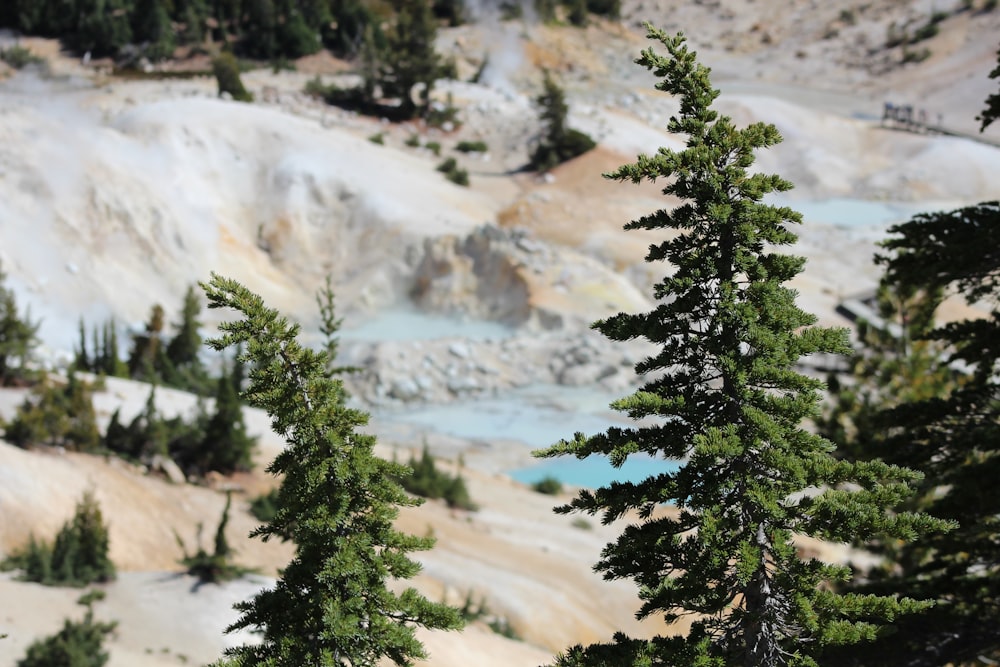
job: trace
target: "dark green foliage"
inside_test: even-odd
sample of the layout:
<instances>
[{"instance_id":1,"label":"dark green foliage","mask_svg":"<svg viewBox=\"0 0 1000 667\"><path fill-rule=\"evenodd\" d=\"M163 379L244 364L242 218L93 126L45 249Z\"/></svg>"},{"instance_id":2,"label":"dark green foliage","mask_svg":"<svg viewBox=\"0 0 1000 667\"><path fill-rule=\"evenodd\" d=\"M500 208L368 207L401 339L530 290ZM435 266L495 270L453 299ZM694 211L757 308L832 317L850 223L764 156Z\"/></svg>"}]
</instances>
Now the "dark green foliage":
<instances>
[{"instance_id":1,"label":"dark green foliage","mask_svg":"<svg viewBox=\"0 0 1000 667\"><path fill-rule=\"evenodd\" d=\"M465 22L465 5L464 0L434 0L432 5L435 18L446 20L450 26L458 26Z\"/></svg>"},{"instance_id":2,"label":"dark green foliage","mask_svg":"<svg viewBox=\"0 0 1000 667\"><path fill-rule=\"evenodd\" d=\"M332 277L328 275L325 280L324 287L318 290L315 297L320 318L320 325L319 330L323 337L323 350L326 355L328 365L326 371L328 378L359 372L360 368L352 366L337 366L336 362L339 349L339 333L344 319L336 317L335 296L332 286ZM341 400L347 400L345 395Z\"/></svg>"},{"instance_id":3,"label":"dark green foliage","mask_svg":"<svg viewBox=\"0 0 1000 667\"><path fill-rule=\"evenodd\" d=\"M28 447L37 445L60 446L72 451L93 452L99 450L101 439L97 426L91 388L71 372L66 384L56 384L47 379L33 388L31 394L18 409L14 419L5 428L4 438L19 447Z\"/></svg>"},{"instance_id":4,"label":"dark green foliage","mask_svg":"<svg viewBox=\"0 0 1000 667\"><path fill-rule=\"evenodd\" d=\"M926 375L955 375L953 368L964 369L960 380L947 391L903 395L874 416L867 439L871 444L868 454L913 467L926 474L918 495L918 503L932 514L959 522L958 530L910 545L871 544L892 558L892 564L854 587L859 593L902 594L938 599L938 604L925 614L898 621L895 635L885 637L867 650L834 656L841 664L934 667L946 664L971 665L1000 660L1000 607L996 593L1000 588L1000 487L997 483L1000 463L1000 311L996 304L1000 289L1000 201L992 201L949 212L918 215L909 222L893 227L885 244L886 282L898 289L932 294L931 309L938 304L944 292L957 290L970 302L989 302L993 310L982 319L958 321L922 333L919 343L940 350Z\"/></svg>"},{"instance_id":5,"label":"dark green foliage","mask_svg":"<svg viewBox=\"0 0 1000 667\"><path fill-rule=\"evenodd\" d=\"M448 180L458 185L465 186L469 186L469 179L467 170L459 167L456 159L452 157L448 157L436 167L437 171L443 173Z\"/></svg>"},{"instance_id":6,"label":"dark green foliage","mask_svg":"<svg viewBox=\"0 0 1000 667\"><path fill-rule=\"evenodd\" d=\"M587 5L587 0L564 0L564 4L568 7L567 19L571 25L579 27L585 27L589 20Z\"/></svg>"},{"instance_id":7,"label":"dark green foliage","mask_svg":"<svg viewBox=\"0 0 1000 667\"><path fill-rule=\"evenodd\" d=\"M336 26L324 32L324 42L333 52L343 56L352 57L359 53L366 38L366 31L373 44L384 44L384 36L381 31L381 20L363 0L332 0L331 7L334 17L332 22Z\"/></svg>"},{"instance_id":8,"label":"dark green foliage","mask_svg":"<svg viewBox=\"0 0 1000 667\"><path fill-rule=\"evenodd\" d=\"M134 0L134 8L131 13L132 23L132 35L134 40L144 46L143 53L148 59L155 61L170 58L175 47L175 36L166 5L165 0Z\"/></svg>"},{"instance_id":9,"label":"dark green foliage","mask_svg":"<svg viewBox=\"0 0 1000 667\"><path fill-rule=\"evenodd\" d=\"M529 168L535 171L547 171L594 148L596 144L589 136L566 126L568 110L564 92L546 70L543 82L543 91L535 101L540 110L540 118L544 126L544 134L530 157Z\"/></svg>"},{"instance_id":10,"label":"dark green foliage","mask_svg":"<svg viewBox=\"0 0 1000 667\"><path fill-rule=\"evenodd\" d=\"M156 384L162 384L204 395L212 391L213 385L198 355L201 342L198 318L200 311L200 304L193 288L188 288L181 311L181 320L175 326L177 331L173 338L168 338L165 332L165 311L158 303L153 307L144 332L133 335L132 347L127 365L128 374L131 378ZM91 371L109 373L120 368L117 358L117 341L113 321L105 326L105 332L99 351L95 350ZM78 350L77 359L87 356Z\"/></svg>"},{"instance_id":11,"label":"dark green foliage","mask_svg":"<svg viewBox=\"0 0 1000 667\"><path fill-rule=\"evenodd\" d=\"M103 638L113 632L118 623L113 622L99 622L94 620L92 605L96 601L103 599L104 595L103 591L93 591L79 598L78 603L87 607L87 611L82 622L66 620L61 630L54 635L34 642L28 647L26 656L17 662L17 667L101 667L107 663L109 655L103 648Z\"/></svg>"},{"instance_id":12,"label":"dark green foliage","mask_svg":"<svg viewBox=\"0 0 1000 667\"><path fill-rule=\"evenodd\" d=\"M456 144L455 149L460 152L465 153L481 152L482 153L488 152L489 148L485 142L481 141L461 141Z\"/></svg>"},{"instance_id":13,"label":"dark green foliage","mask_svg":"<svg viewBox=\"0 0 1000 667\"><path fill-rule=\"evenodd\" d=\"M216 381L217 390L214 410L210 415L199 400L197 413L190 420L178 415L169 419L161 416L155 405L155 385L151 390L144 408L127 426L122 423L118 409L113 414L103 440L103 449L130 460L149 465L156 455L167 456L177 464L188 477L202 477L212 471L224 474L248 470L252 467L252 454L257 441L247 435L241 407L233 383L233 377L224 371Z\"/></svg>"},{"instance_id":14,"label":"dark green foliage","mask_svg":"<svg viewBox=\"0 0 1000 667\"><path fill-rule=\"evenodd\" d=\"M215 409L205 428L204 440L198 448L202 453L202 460L196 460L190 464L198 470L208 471L212 470L227 474L237 471L249 471L252 467L252 454L257 442L247 434L240 402L231 377L224 371L217 382Z\"/></svg>"},{"instance_id":15,"label":"dark green foliage","mask_svg":"<svg viewBox=\"0 0 1000 667\"><path fill-rule=\"evenodd\" d=\"M562 483L557 478L550 476L548 476L532 484L532 489L539 493L550 495L557 495L561 493L563 489Z\"/></svg>"},{"instance_id":16,"label":"dark green foliage","mask_svg":"<svg viewBox=\"0 0 1000 667\"><path fill-rule=\"evenodd\" d=\"M61 528L52 545L38 541L32 536L24 550L16 552L3 563L3 569L21 569L23 579L48 585L67 586L85 586L95 582L106 582L115 579L115 568L109 557L109 541L108 530L97 502L89 490L77 504L73 518Z\"/></svg>"},{"instance_id":17,"label":"dark green foliage","mask_svg":"<svg viewBox=\"0 0 1000 667\"><path fill-rule=\"evenodd\" d=\"M181 321L176 324L177 332L167 345L166 354L172 365L177 369L198 365L198 354L202 344L202 340L198 330L200 326L198 318L201 308L199 298L193 286L190 286L185 295L181 313Z\"/></svg>"},{"instance_id":18,"label":"dark green foliage","mask_svg":"<svg viewBox=\"0 0 1000 667\"><path fill-rule=\"evenodd\" d=\"M223 52L213 60L213 72L217 81L219 95L228 94L234 101L249 102L253 100L252 94L247 91L241 80L239 67L235 58L231 53Z\"/></svg>"},{"instance_id":19,"label":"dark green foliage","mask_svg":"<svg viewBox=\"0 0 1000 667\"><path fill-rule=\"evenodd\" d=\"M943 345L922 338L933 326L933 312L941 296L939 291L933 294L883 284L879 289L876 299L881 322L858 322L858 336L862 347L851 357L849 377L843 379L835 375L830 378L829 387L833 401L831 407L817 422L818 431L837 445L839 452L853 458L873 458L884 444L874 442L883 440L886 433L878 424L881 414L887 409L901 403L944 397L961 382L960 374L940 362L946 353Z\"/></svg>"},{"instance_id":20,"label":"dark green foliage","mask_svg":"<svg viewBox=\"0 0 1000 667\"><path fill-rule=\"evenodd\" d=\"M462 624L455 609L428 601L411 587L397 593L387 588L387 581L411 579L421 567L406 554L431 547L432 539L404 534L392 527L400 506L417 505L394 480L406 472L402 466L379 459L372 453L376 438L358 431L367 423L367 414L345 407L340 380L328 377L328 355L303 348L297 340L299 329L238 283L215 276L205 288L210 308L234 308L243 318L220 326L222 337L208 342L217 350L239 344L247 346L242 358L251 366L249 386L243 394L248 403L269 412L275 432L287 439L288 445L271 463L267 472L283 477L274 519L251 534L264 539L289 539L295 544L296 552L275 586L236 606L242 615L230 630L250 628L261 632L261 643L236 647L226 651L231 663L243 666L373 665L384 658L402 666L427 655L414 634L414 625L452 630Z\"/></svg>"},{"instance_id":21,"label":"dark green foliage","mask_svg":"<svg viewBox=\"0 0 1000 667\"><path fill-rule=\"evenodd\" d=\"M270 522L275 516L277 511L278 489L276 487L267 493L253 498L250 502L250 512L258 521L265 522Z\"/></svg>"},{"instance_id":22,"label":"dark green foliage","mask_svg":"<svg viewBox=\"0 0 1000 667\"><path fill-rule=\"evenodd\" d=\"M985 109L975 118L981 122L980 133L984 130L998 118L1000 118L1000 93L995 93L988 96L985 102ZM989 79L996 79L1000 80L1000 49L997 53L998 62L996 67L989 74Z\"/></svg>"},{"instance_id":23,"label":"dark green foliage","mask_svg":"<svg viewBox=\"0 0 1000 667\"><path fill-rule=\"evenodd\" d=\"M151 382L158 382L167 363L163 333L165 322L164 309L158 303L152 307L149 320L146 324L144 332L133 335L132 347L128 361L129 374L131 378Z\"/></svg>"},{"instance_id":24,"label":"dark green foliage","mask_svg":"<svg viewBox=\"0 0 1000 667\"><path fill-rule=\"evenodd\" d=\"M39 322L31 322L30 311L20 314L13 290L5 286L6 275L0 265L0 387L27 381L31 375L27 368L32 352L38 343L37 334Z\"/></svg>"},{"instance_id":25,"label":"dark green foliage","mask_svg":"<svg viewBox=\"0 0 1000 667\"><path fill-rule=\"evenodd\" d=\"M664 192L685 202L674 210L660 210L627 224L626 229L664 230L665 240L650 246L647 262L667 261L666 276L653 288L658 306L649 313L615 315L593 325L614 341L643 337L661 348L635 365L645 386L611 405L644 424L561 441L540 455L607 456L616 467L636 453L683 462L676 471L587 491L556 511L599 515L605 524L637 511L639 517L605 548L595 568L609 579L629 578L639 586L639 618L658 617L667 623L689 614L695 618L687 635L634 640L618 633L611 643L573 648L556 660L559 665L698 665L702 667L814 667L824 647L874 638L880 623L929 606L906 598L840 595L829 584L850 578L850 569L800 557L792 538L798 535L845 542L885 534L902 539L949 524L917 514L887 510L907 495L916 473L876 461L857 463L834 459L830 442L800 426L817 415L822 383L794 371L803 354L849 352L845 331L815 327L816 318L795 306L795 292L784 285L801 271L805 260L777 252L797 239L788 227L802 220L793 210L760 202L767 193L791 188L781 177L751 171L755 151L781 141L775 126L757 122L741 130L711 108L718 93L680 34L674 38L650 27L648 37L667 48L665 57L648 48L637 61L661 79L656 88L680 97L680 112L670 120L668 131L688 137L683 152L662 148L608 175L618 181L665 181ZM677 515L652 516L662 502L677 506Z\"/></svg>"},{"instance_id":26,"label":"dark green foliage","mask_svg":"<svg viewBox=\"0 0 1000 667\"><path fill-rule=\"evenodd\" d=\"M408 466L412 472L399 480L405 490L421 497L432 499L444 499L449 507L474 511L478 508L471 500L463 478L458 474L453 476L438 469L434 458L425 444L420 460L411 456Z\"/></svg>"},{"instance_id":27,"label":"dark green foliage","mask_svg":"<svg viewBox=\"0 0 1000 667\"><path fill-rule=\"evenodd\" d=\"M92 332L91 345L87 345L86 327L82 317L79 324L80 332L79 347L74 350L74 356L73 369L81 371L85 371L107 376L118 377L129 377L129 372L127 364L119 358L117 335L117 325L113 319L106 320L99 333L96 325Z\"/></svg>"},{"instance_id":28,"label":"dark green foliage","mask_svg":"<svg viewBox=\"0 0 1000 667\"><path fill-rule=\"evenodd\" d=\"M131 22L128 10L132 5L125 0L80 0L78 7L79 17L75 32L70 32L64 36L69 45L81 53L91 52L95 57L113 56L123 47L133 41Z\"/></svg>"},{"instance_id":29,"label":"dark green foliage","mask_svg":"<svg viewBox=\"0 0 1000 667\"><path fill-rule=\"evenodd\" d=\"M621 0L587 0L587 9L594 14L603 15L613 19L620 19L621 9Z\"/></svg>"},{"instance_id":30,"label":"dark green foliage","mask_svg":"<svg viewBox=\"0 0 1000 667\"><path fill-rule=\"evenodd\" d=\"M430 96L435 80L441 76L442 61L435 49L437 27L429 0L400 0L394 28L388 36L386 48L380 55L378 82L384 96L390 98L398 98L399 118L410 118L424 114L430 104Z\"/></svg>"},{"instance_id":31,"label":"dark green foliage","mask_svg":"<svg viewBox=\"0 0 1000 667\"><path fill-rule=\"evenodd\" d=\"M181 562L187 569L187 573L198 578L200 583L219 583L239 578L250 571L245 568L239 567L232 563L233 552L228 543L225 532L229 519L229 514L231 506L231 494L227 493L226 501L215 536L213 553L209 554L201 545L201 525L198 531L198 551L194 554L189 555L180 537L175 535L179 545L184 555Z\"/></svg>"}]
</instances>

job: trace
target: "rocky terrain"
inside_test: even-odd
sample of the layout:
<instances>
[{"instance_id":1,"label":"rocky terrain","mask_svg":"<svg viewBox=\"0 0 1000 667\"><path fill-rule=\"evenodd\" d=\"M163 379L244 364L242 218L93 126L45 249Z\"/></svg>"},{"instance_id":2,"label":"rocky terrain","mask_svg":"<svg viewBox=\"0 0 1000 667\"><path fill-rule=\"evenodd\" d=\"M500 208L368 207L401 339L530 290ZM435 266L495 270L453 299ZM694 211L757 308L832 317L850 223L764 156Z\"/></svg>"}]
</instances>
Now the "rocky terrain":
<instances>
[{"instance_id":1,"label":"rocky terrain","mask_svg":"<svg viewBox=\"0 0 1000 667\"><path fill-rule=\"evenodd\" d=\"M636 384L632 365L648 351L641 343L614 345L587 329L589 322L612 313L650 308L651 286L666 270L641 261L654 235L620 231L626 221L666 205L658 184L624 185L600 177L637 154L683 143L663 130L676 106L631 59L645 46L639 22L646 19L669 30L684 29L714 71L720 110L744 124L759 120L776 123L785 141L759 157L758 168L782 174L797 186L783 201L804 213L798 252L810 259L797 284L803 305L825 323L846 326L835 304L875 285L879 274L870 257L887 224L918 211L996 198L1000 156L998 128L980 138L900 131L879 123L883 101L913 104L955 133L974 133L983 99L997 88L986 76L995 65L1000 12L959 11L942 22L924 61L904 63L901 47L884 47L889 29L914 29L943 4L919 0L855 3L631 0L620 25L597 21L584 30L527 23L481 23L440 31L439 49L454 56L462 81L439 83L434 96L457 105L462 126L445 131L412 124L393 125L326 106L301 92L309 78L342 76L348 65L326 56L306 57L295 72L250 71L243 79L258 101L248 105L217 99L214 79L125 81L61 53L54 42L25 38L22 43L48 59L49 73L0 71L0 261L21 301L42 318L43 362L57 368L70 356L79 317L139 327L155 302L173 312L188 286L215 271L243 281L314 334L318 320L313 293L330 274L345 323L341 360L364 370L348 379L354 401L370 410L383 455L406 457L426 440L432 451L462 469L479 512L452 511L436 501L402 514L402 528L439 537L417 585L429 595L460 603L471 591L511 624L521 641L500 637L479 621L461 634L425 634L433 665L538 665L569 644L609 637L616 627L636 634L664 629L634 621L635 594L628 582L604 583L589 568L619 528L552 515L553 500L510 480L505 473L529 462L530 438L498 432L472 435L413 418L414 412L441 405L475 423L482 400L507 401L514 415L540 407L518 391L541 387L558 406L544 415L570 435L586 418L612 418L591 399L622 394ZM85 488L94 488L111 526L112 556L122 573L97 613L122 622L110 646L112 666L205 664L238 638L222 636L234 603L268 582L289 555L287 546L250 542L246 499L275 483L259 470L204 486L173 483L117 461L49 451L23 451L0 441L0 556L35 535L53 535ZM539 92L541 66L552 70L569 93L571 124L598 139L598 148L542 176L520 171L541 128L531 99ZM33 637L53 632L74 609L77 591L43 588L0 575L1 599L17 601L0 612L0 667L13 666ZM223 488L237 488L241 502L228 531L242 563L259 571L257 578L197 588L179 570L174 531L193 545L199 521L212 526L224 503ZM98 398L99 418L139 412L149 388L112 379ZM249 427L262 438L257 460L263 466L282 446L263 414L250 410ZM450 184L434 167L449 155L470 172L470 188ZM163 389L156 396L167 415L194 409L192 396ZM0 417L12 414L24 391L0 389ZM459 140L485 140L489 152L465 155L452 150ZM848 558L841 545L802 544L827 558ZM478 85L466 82L488 52L491 62ZM225 315L203 313L207 330ZM425 145L440 142L441 157Z\"/></svg>"}]
</instances>

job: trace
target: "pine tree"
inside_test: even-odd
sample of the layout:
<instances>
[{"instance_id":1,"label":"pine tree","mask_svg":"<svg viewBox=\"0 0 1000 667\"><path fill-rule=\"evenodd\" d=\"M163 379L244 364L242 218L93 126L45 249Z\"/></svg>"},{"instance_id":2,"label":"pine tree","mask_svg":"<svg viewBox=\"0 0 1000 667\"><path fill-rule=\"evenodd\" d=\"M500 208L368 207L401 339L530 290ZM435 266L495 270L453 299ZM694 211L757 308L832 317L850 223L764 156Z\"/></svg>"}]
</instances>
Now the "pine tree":
<instances>
[{"instance_id":1,"label":"pine tree","mask_svg":"<svg viewBox=\"0 0 1000 667\"><path fill-rule=\"evenodd\" d=\"M956 289L970 302L991 303L992 311L983 318L954 322L927 332L920 343L943 349L930 373L955 373L954 368L964 369L962 381L950 391L928 396L913 396L878 413L871 425L872 454L916 468L925 474L918 498L921 505L934 515L959 522L958 530L891 550L893 561L854 588L861 593L918 595L939 601L933 609L916 617L900 619L895 635L887 636L865 652L846 652L836 657L841 664L929 667L981 664L1000 661L1000 555L1000 486L996 484L1000 470L1000 309L997 305L1000 287L1000 202L992 201L949 212L923 214L890 229L885 248L886 281L900 289L916 290L939 296Z\"/></svg>"},{"instance_id":2,"label":"pine tree","mask_svg":"<svg viewBox=\"0 0 1000 667\"><path fill-rule=\"evenodd\" d=\"M190 286L185 295L183 302L180 321L175 324L176 332L174 336L166 346L165 353L168 364L163 370L165 384L200 394L210 391L211 381L198 355L202 342L199 331L200 323L198 319L201 309L199 297L194 287Z\"/></svg>"},{"instance_id":3,"label":"pine tree","mask_svg":"<svg viewBox=\"0 0 1000 667\"><path fill-rule=\"evenodd\" d=\"M101 444L90 387L76 377L72 371L65 386L46 380L33 387L31 395L19 406L14 418L5 428L4 437L13 444L23 447L38 445L58 446L77 451L94 452Z\"/></svg>"},{"instance_id":4,"label":"pine tree","mask_svg":"<svg viewBox=\"0 0 1000 667\"><path fill-rule=\"evenodd\" d=\"M25 379L27 375L26 365L37 342L37 332L40 322L31 322L30 312L20 313L13 290L5 286L6 275L0 265L0 387Z\"/></svg>"},{"instance_id":5,"label":"pine tree","mask_svg":"<svg viewBox=\"0 0 1000 667\"><path fill-rule=\"evenodd\" d=\"M162 371L166 357L162 340L165 321L164 309L157 303L152 307L149 320L143 333L133 335L133 345L128 362L129 375L134 379L149 381L157 381L162 379Z\"/></svg>"},{"instance_id":6,"label":"pine tree","mask_svg":"<svg viewBox=\"0 0 1000 667\"><path fill-rule=\"evenodd\" d=\"M296 340L299 330L247 289L233 281L216 276L205 286L210 308L229 307L239 312L243 319L221 325L222 336L208 344L218 350L241 343L247 345L244 360L252 364L245 401L270 413L274 430L289 442L268 468L269 473L283 476L276 516L251 534L265 540L290 538L296 545L296 553L274 588L263 591L250 600L236 606L243 615L229 630L252 628L262 632L262 643L229 649L229 664L287 666L305 665L374 667L383 657L403 666L426 655L421 643L414 637L414 625L452 630L462 624L455 609L428 600L411 587L397 594L387 588L387 581L411 579L421 567L406 554L431 547L432 539L404 534L392 527L400 506L416 505L393 480L406 470L373 455L375 437L357 432L367 421L367 414L343 406L340 381L326 377L327 355L303 348Z\"/></svg>"},{"instance_id":7,"label":"pine tree","mask_svg":"<svg viewBox=\"0 0 1000 667\"><path fill-rule=\"evenodd\" d=\"M980 132L982 132L998 118L1000 118L1000 93L995 93L988 96L985 102L985 108L977 118L981 123ZM998 50L997 55L998 60L997 65L989 74L989 78L994 79L1000 79L1000 50Z\"/></svg>"},{"instance_id":8,"label":"pine tree","mask_svg":"<svg viewBox=\"0 0 1000 667\"><path fill-rule=\"evenodd\" d=\"M907 495L915 473L878 462L853 463L832 458L832 444L800 425L817 414L822 383L794 371L803 354L849 352L846 331L814 327L816 318L795 306L795 291L783 285L802 270L804 259L776 252L797 239L787 226L802 221L792 209L760 203L764 194L792 187L778 176L749 172L756 151L781 140L775 126L758 122L740 130L710 107L718 94L683 38L648 27L648 37L666 47L666 57L648 48L637 61L663 80L655 87L680 97L680 113L671 119L667 130L688 137L685 151L662 149L608 175L620 181L666 180L664 192L686 202L672 210L660 210L627 224L626 229L674 230L665 241L650 246L647 262L668 261L674 270L654 287L659 304L651 313L614 315L593 325L614 341L643 337L661 348L635 366L648 380L640 390L611 404L634 419L650 419L650 423L562 441L540 455L606 455L615 467L637 453L681 461L677 471L585 491L558 512L601 514L604 523L639 514L605 550L595 568L608 579L631 578L640 586L639 619L659 615L668 623L688 614L695 618L687 635L639 640L618 633L612 643L573 648L557 659L559 665L674 665L772 667L817 665L816 658L826 647L874 638L879 622L928 606L914 600L837 594L828 585L849 578L850 568L799 557L793 539L797 534L844 542L884 533L905 539L947 523L911 513L892 514L884 509ZM656 512L662 503L673 503L676 515Z\"/></svg>"},{"instance_id":9,"label":"pine tree","mask_svg":"<svg viewBox=\"0 0 1000 667\"><path fill-rule=\"evenodd\" d=\"M942 344L924 339L933 326L933 314L941 294L934 294L882 284L876 295L879 319L873 322L858 321L857 336L861 346L851 359L849 375L844 382L836 373L829 378L829 387L833 402L831 408L816 422L819 432L836 444L840 452L855 458L886 458L884 451L885 430L877 425L886 409L899 404L945 396L961 382L960 373L939 362L946 352Z\"/></svg>"},{"instance_id":10,"label":"pine tree","mask_svg":"<svg viewBox=\"0 0 1000 667\"><path fill-rule=\"evenodd\" d=\"M241 405L230 374L224 368L218 379L214 412L206 425L204 439L200 448L204 460L200 468L201 475L211 470L226 474L238 471L246 471L252 469L252 454L256 444L256 440L247 434Z\"/></svg>"},{"instance_id":11,"label":"pine tree","mask_svg":"<svg viewBox=\"0 0 1000 667\"><path fill-rule=\"evenodd\" d=\"M155 61L172 57L175 46L174 31L167 8L163 0L136 0L135 6L131 13L132 21L132 28L134 39L145 44L144 53L149 59Z\"/></svg>"},{"instance_id":12,"label":"pine tree","mask_svg":"<svg viewBox=\"0 0 1000 667\"><path fill-rule=\"evenodd\" d=\"M434 83L441 75L442 67L441 58L435 49L437 28L429 0L402 0L399 4L394 28L388 37L386 49L381 54L380 82L384 96L400 98L399 112L400 118L410 118L423 114L430 104L430 96ZM415 94L419 95L418 99L414 99Z\"/></svg>"},{"instance_id":13,"label":"pine tree","mask_svg":"<svg viewBox=\"0 0 1000 667\"><path fill-rule=\"evenodd\" d=\"M568 127L567 122L568 108L563 90L555 81L546 69L543 81L543 91L535 101L540 110L540 118L544 126L544 134L530 157L529 168L536 171L547 171L594 148L596 144L591 137L580 131Z\"/></svg>"},{"instance_id":14,"label":"pine tree","mask_svg":"<svg viewBox=\"0 0 1000 667\"><path fill-rule=\"evenodd\" d=\"M17 662L17 667L102 667L108 662L109 654L103 650L103 638L113 632L117 625L115 622L98 622L94 620L92 604L104 598L103 591L92 591L80 597L78 603L88 608L82 622L66 620L61 630L54 635L34 642L28 648L26 656Z\"/></svg>"},{"instance_id":15,"label":"pine tree","mask_svg":"<svg viewBox=\"0 0 1000 667\"><path fill-rule=\"evenodd\" d=\"M83 586L95 582L107 582L115 579L115 568L109 557L109 535L100 508L92 492L88 490L77 504L73 518L62 526L53 543L38 540L32 535L27 546L22 551L16 551L3 563L4 569L21 569L23 579L48 585Z\"/></svg>"},{"instance_id":16,"label":"pine tree","mask_svg":"<svg viewBox=\"0 0 1000 667\"><path fill-rule=\"evenodd\" d=\"M74 359L73 366L76 370L85 371L91 371L93 367L87 351L86 331L84 321L81 315L79 322L79 349L74 351Z\"/></svg>"}]
</instances>

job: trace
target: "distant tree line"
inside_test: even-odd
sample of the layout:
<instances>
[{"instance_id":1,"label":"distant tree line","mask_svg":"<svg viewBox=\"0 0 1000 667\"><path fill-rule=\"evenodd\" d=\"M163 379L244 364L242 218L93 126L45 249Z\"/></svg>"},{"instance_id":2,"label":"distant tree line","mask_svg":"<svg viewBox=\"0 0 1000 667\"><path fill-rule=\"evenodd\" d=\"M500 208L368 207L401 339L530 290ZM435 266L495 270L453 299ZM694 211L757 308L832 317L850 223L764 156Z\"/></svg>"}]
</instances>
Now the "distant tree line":
<instances>
[{"instance_id":1,"label":"distant tree line","mask_svg":"<svg viewBox=\"0 0 1000 667\"><path fill-rule=\"evenodd\" d=\"M152 61L171 57L178 46L205 46L208 42L222 45L242 56L267 60L299 58L326 48L340 56L352 57L360 54L367 38L385 46L383 26L396 24L400 13L415 5L426 6L435 21L457 26L469 17L464 0L423 0L395 2L384 0L7 0L0 4L0 27L14 29L22 33L62 39L67 47L81 54L88 52L97 57L122 55L126 49L140 52ZM618 17L621 0L535 0L536 14L545 21L559 19L558 6L565 6L564 19L575 25L585 25L588 13ZM504 3L506 15L519 15L521 3Z\"/></svg>"}]
</instances>

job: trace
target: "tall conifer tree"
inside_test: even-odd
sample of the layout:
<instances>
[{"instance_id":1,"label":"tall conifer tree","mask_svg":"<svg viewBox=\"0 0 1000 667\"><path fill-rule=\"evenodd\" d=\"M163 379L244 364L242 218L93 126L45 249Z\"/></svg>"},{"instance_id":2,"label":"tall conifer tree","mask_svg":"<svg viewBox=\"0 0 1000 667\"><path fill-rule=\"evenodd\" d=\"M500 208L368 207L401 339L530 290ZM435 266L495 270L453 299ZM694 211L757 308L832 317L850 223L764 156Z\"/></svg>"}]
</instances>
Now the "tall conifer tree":
<instances>
[{"instance_id":1,"label":"tall conifer tree","mask_svg":"<svg viewBox=\"0 0 1000 667\"><path fill-rule=\"evenodd\" d=\"M375 437L357 432L367 421L367 415L343 405L341 381L328 377L326 353L303 348L297 341L299 328L270 308L256 295L234 281L215 276L205 288L210 308L228 307L238 311L243 319L221 325L222 337L208 341L217 350L244 343L243 361L250 362L250 383L243 396L247 402L270 413L274 431L289 441L267 470L283 477L274 518L251 534L265 539L292 539L297 551L275 586L236 606L243 614L230 630L252 628L262 632L262 643L229 649L229 664L277 667L324 666L373 667L385 659L402 666L425 656L424 648L414 635L414 626L455 630L462 624L456 609L424 599L413 587L395 593L386 583L412 578L421 568L407 553L431 547L433 539L404 534L392 527L400 506L418 505L393 481L407 469L374 456Z\"/></svg>"},{"instance_id":2,"label":"tall conifer tree","mask_svg":"<svg viewBox=\"0 0 1000 667\"><path fill-rule=\"evenodd\" d=\"M643 337L661 348L635 366L647 380L642 388L612 405L632 417L652 422L561 442L540 454L605 455L617 467L635 453L682 461L677 471L585 492L557 511L600 514L605 522L639 514L605 550L595 568L608 579L629 578L639 584L640 618L659 615L668 623L688 615L694 619L688 635L640 640L618 634L612 643L573 648L558 658L558 665L662 665L771 667L814 665L824 647L874 638L880 621L927 606L914 600L837 594L827 584L849 578L849 568L799 557L793 539L797 534L844 542L884 533L903 538L948 524L915 513L890 514L884 509L907 495L915 473L875 461L858 463L833 459L831 443L800 425L817 414L822 383L798 373L794 365L804 354L849 352L845 331L814 327L816 318L795 306L796 292L784 285L802 270L804 259L775 252L797 240L788 227L802 220L792 209L760 203L765 194L789 189L791 184L777 176L749 172L756 151L781 141L775 126L758 122L740 130L710 107L719 93L682 38L649 27L648 37L666 47L667 56L647 48L637 61L663 80L655 87L680 98L680 113L669 122L668 130L688 137L685 151L662 149L608 175L619 181L665 180L664 193L685 200L677 209L658 211L627 224L626 229L670 230L667 240L650 246L647 262L668 261L673 270L654 289L659 305L649 313L615 315L594 325L613 341ZM676 515L656 512L663 502L677 506Z\"/></svg>"}]
</instances>

